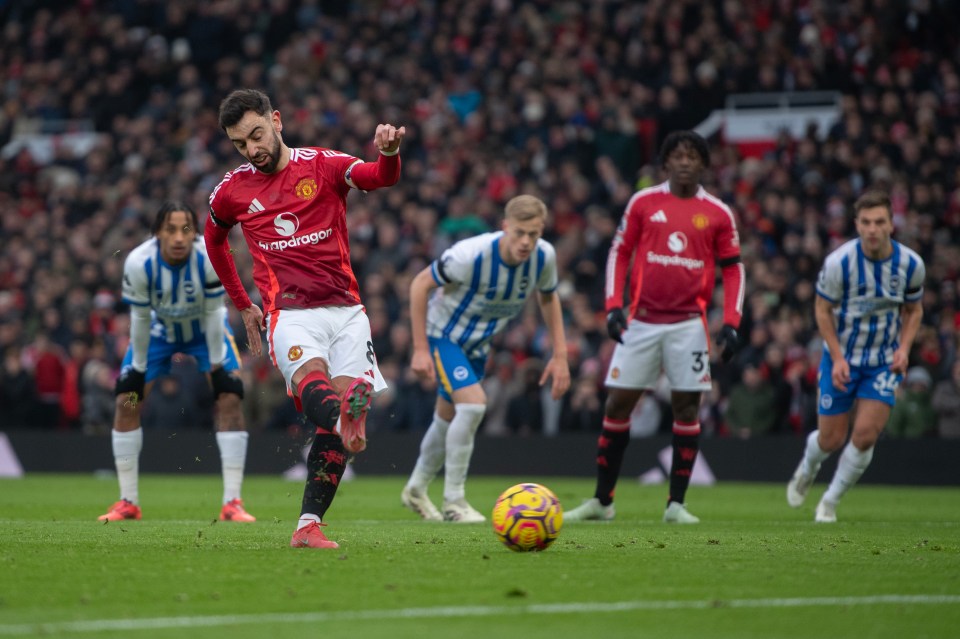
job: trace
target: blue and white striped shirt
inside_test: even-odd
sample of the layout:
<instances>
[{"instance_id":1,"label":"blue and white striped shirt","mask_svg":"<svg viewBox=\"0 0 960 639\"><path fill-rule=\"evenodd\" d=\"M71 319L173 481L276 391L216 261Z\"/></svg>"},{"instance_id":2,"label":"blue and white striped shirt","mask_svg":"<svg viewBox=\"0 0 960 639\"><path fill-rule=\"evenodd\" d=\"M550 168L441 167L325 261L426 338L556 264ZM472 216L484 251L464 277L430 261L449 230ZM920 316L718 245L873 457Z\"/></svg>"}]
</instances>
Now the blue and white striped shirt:
<instances>
[{"instance_id":1,"label":"blue and white striped shirt","mask_svg":"<svg viewBox=\"0 0 960 639\"><path fill-rule=\"evenodd\" d=\"M896 241L892 241L893 251L888 258L878 261L870 260L864 253L859 238L847 242L828 255L818 278L816 289L819 295L835 305L834 313L837 320L837 334L846 359L851 366L868 367L888 365L892 360L893 352L898 348L901 325L900 306L906 302L917 302L922 298L925 269L923 261L916 252Z\"/></svg>"},{"instance_id":2,"label":"blue and white striped shirt","mask_svg":"<svg viewBox=\"0 0 960 639\"><path fill-rule=\"evenodd\" d=\"M160 256L160 244L156 238L151 238L134 249L125 260L122 290L122 301L134 306L152 308L151 334L157 337L164 337L168 343L188 343L204 333L204 315L213 305L224 309L223 302L224 289L210 262L202 239L197 239L193 244L190 258L183 264L176 266L168 265Z\"/></svg>"},{"instance_id":3,"label":"blue and white striped shirt","mask_svg":"<svg viewBox=\"0 0 960 639\"><path fill-rule=\"evenodd\" d=\"M516 266L509 266L501 260L499 247L503 232L492 232L466 239L456 243L431 264L432 277L440 287L430 298L427 315L427 333L429 337L446 339L458 343L470 359L488 354L491 338L505 328L511 319L519 315L534 290L544 293L554 292L558 285L558 278L555 248L548 242L539 238L535 249L526 261Z\"/></svg>"}]
</instances>

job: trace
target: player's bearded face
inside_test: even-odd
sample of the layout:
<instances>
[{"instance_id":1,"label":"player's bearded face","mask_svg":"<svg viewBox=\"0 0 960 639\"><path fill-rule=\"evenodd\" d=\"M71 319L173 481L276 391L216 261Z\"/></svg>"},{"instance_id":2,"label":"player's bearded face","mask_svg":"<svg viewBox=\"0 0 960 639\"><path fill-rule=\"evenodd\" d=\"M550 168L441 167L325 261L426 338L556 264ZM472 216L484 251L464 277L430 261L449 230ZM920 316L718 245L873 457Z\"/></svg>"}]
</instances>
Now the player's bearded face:
<instances>
[{"instance_id":1,"label":"player's bearded face","mask_svg":"<svg viewBox=\"0 0 960 639\"><path fill-rule=\"evenodd\" d=\"M275 112L270 116L259 115L251 111L246 113L236 125L227 127L226 133L233 143L238 152L248 160L258 171L269 174L275 172L281 159L282 142L279 131L280 125L279 114Z\"/></svg>"},{"instance_id":2,"label":"player's bearded face","mask_svg":"<svg viewBox=\"0 0 960 639\"><path fill-rule=\"evenodd\" d=\"M247 157L255 167L260 171L264 173L273 173L276 169L280 159L281 142L280 137L271 127L268 134L264 136L263 146L253 150L253 154Z\"/></svg>"}]
</instances>

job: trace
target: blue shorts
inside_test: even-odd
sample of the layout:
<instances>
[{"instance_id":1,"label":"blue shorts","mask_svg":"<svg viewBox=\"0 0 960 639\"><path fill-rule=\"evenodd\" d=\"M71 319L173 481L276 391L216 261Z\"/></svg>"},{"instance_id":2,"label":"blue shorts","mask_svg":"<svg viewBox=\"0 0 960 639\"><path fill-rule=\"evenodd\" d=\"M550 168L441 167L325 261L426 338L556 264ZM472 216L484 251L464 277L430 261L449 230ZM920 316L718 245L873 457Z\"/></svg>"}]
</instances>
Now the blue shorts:
<instances>
[{"instance_id":1,"label":"blue shorts","mask_svg":"<svg viewBox=\"0 0 960 639\"><path fill-rule=\"evenodd\" d=\"M478 383L483 379L487 356L475 358L468 358L461 347L452 341L430 337L428 341L437 374L438 384L438 395L446 401L452 401L452 392Z\"/></svg>"},{"instance_id":2,"label":"blue shorts","mask_svg":"<svg viewBox=\"0 0 960 639\"><path fill-rule=\"evenodd\" d=\"M196 359L199 371L206 373L211 370L209 354L205 336L201 334L196 335L190 342L167 342L164 331L159 336L157 331L151 331L151 337L148 349L146 374L144 380L148 383L160 377L168 375L171 370L173 355L178 353L192 356ZM225 332L224 339L226 347L226 356L223 363L223 368L228 371L234 371L240 368L238 351L230 325L225 320ZM122 369L131 365L133 356L132 347L128 347L121 366Z\"/></svg>"},{"instance_id":3,"label":"blue shorts","mask_svg":"<svg viewBox=\"0 0 960 639\"><path fill-rule=\"evenodd\" d=\"M824 350L818 374L818 415L837 415L849 412L853 406L854 401L859 398L875 400L885 403L892 407L895 403L895 394L903 375L891 372L888 365L872 367L864 367L850 366L850 380L846 385L848 390L844 393L832 385L832 360L828 351Z\"/></svg>"}]
</instances>

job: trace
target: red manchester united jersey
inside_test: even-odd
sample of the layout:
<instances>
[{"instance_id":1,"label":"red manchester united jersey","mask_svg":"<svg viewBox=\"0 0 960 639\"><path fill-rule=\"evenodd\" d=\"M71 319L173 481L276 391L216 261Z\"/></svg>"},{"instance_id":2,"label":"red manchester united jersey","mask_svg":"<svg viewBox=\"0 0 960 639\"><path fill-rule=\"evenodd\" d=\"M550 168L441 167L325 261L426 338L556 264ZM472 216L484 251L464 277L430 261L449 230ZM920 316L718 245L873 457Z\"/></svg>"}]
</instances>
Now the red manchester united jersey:
<instances>
[{"instance_id":1,"label":"red manchester united jersey","mask_svg":"<svg viewBox=\"0 0 960 639\"><path fill-rule=\"evenodd\" d=\"M350 155L323 148L291 148L289 164L276 174L264 174L247 163L227 173L210 197L211 214L217 224L228 227L239 223L253 258L253 274L267 313L275 309L359 304L360 300L359 287L351 266L346 219L346 197L350 189L348 170L360 160Z\"/></svg>"},{"instance_id":2,"label":"red manchester united jersey","mask_svg":"<svg viewBox=\"0 0 960 639\"><path fill-rule=\"evenodd\" d=\"M716 259L729 266L732 277L727 277L727 266L724 270L725 320L734 326L739 325L743 296L742 266L739 262L739 239L733 214L727 206L700 187L693 198L680 198L672 195L667 182L638 192L629 201L613 242L606 267L606 309L623 307L623 294L632 257L633 265L630 274L630 317L648 323L671 323L705 314L714 287Z\"/></svg>"}]
</instances>

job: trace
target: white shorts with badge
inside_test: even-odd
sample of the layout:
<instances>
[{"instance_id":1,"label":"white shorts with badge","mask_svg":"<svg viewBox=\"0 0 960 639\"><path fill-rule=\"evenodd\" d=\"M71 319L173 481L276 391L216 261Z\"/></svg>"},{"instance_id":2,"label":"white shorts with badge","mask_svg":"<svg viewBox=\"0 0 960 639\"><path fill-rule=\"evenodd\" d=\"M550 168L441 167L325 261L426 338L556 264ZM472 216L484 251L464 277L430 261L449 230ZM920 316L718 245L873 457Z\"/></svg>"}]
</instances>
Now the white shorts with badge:
<instances>
[{"instance_id":1,"label":"white shorts with badge","mask_svg":"<svg viewBox=\"0 0 960 639\"><path fill-rule=\"evenodd\" d=\"M709 390L713 386L710 371L708 335L703 318L693 318L681 322L669 324L654 324L631 320L622 335L623 344L616 344L604 385L611 388L636 389L650 389L655 387L662 371L666 376L672 390L697 392Z\"/></svg>"},{"instance_id":2,"label":"white shorts with badge","mask_svg":"<svg viewBox=\"0 0 960 639\"><path fill-rule=\"evenodd\" d=\"M378 368L372 344L370 324L362 305L350 306L335 306L304 309L282 309L267 316L268 340L271 358L283 376L289 392L293 373L310 359L320 358L327 362L329 377L365 377L374 385L374 392L378 393L386 389L387 385Z\"/></svg>"}]
</instances>

